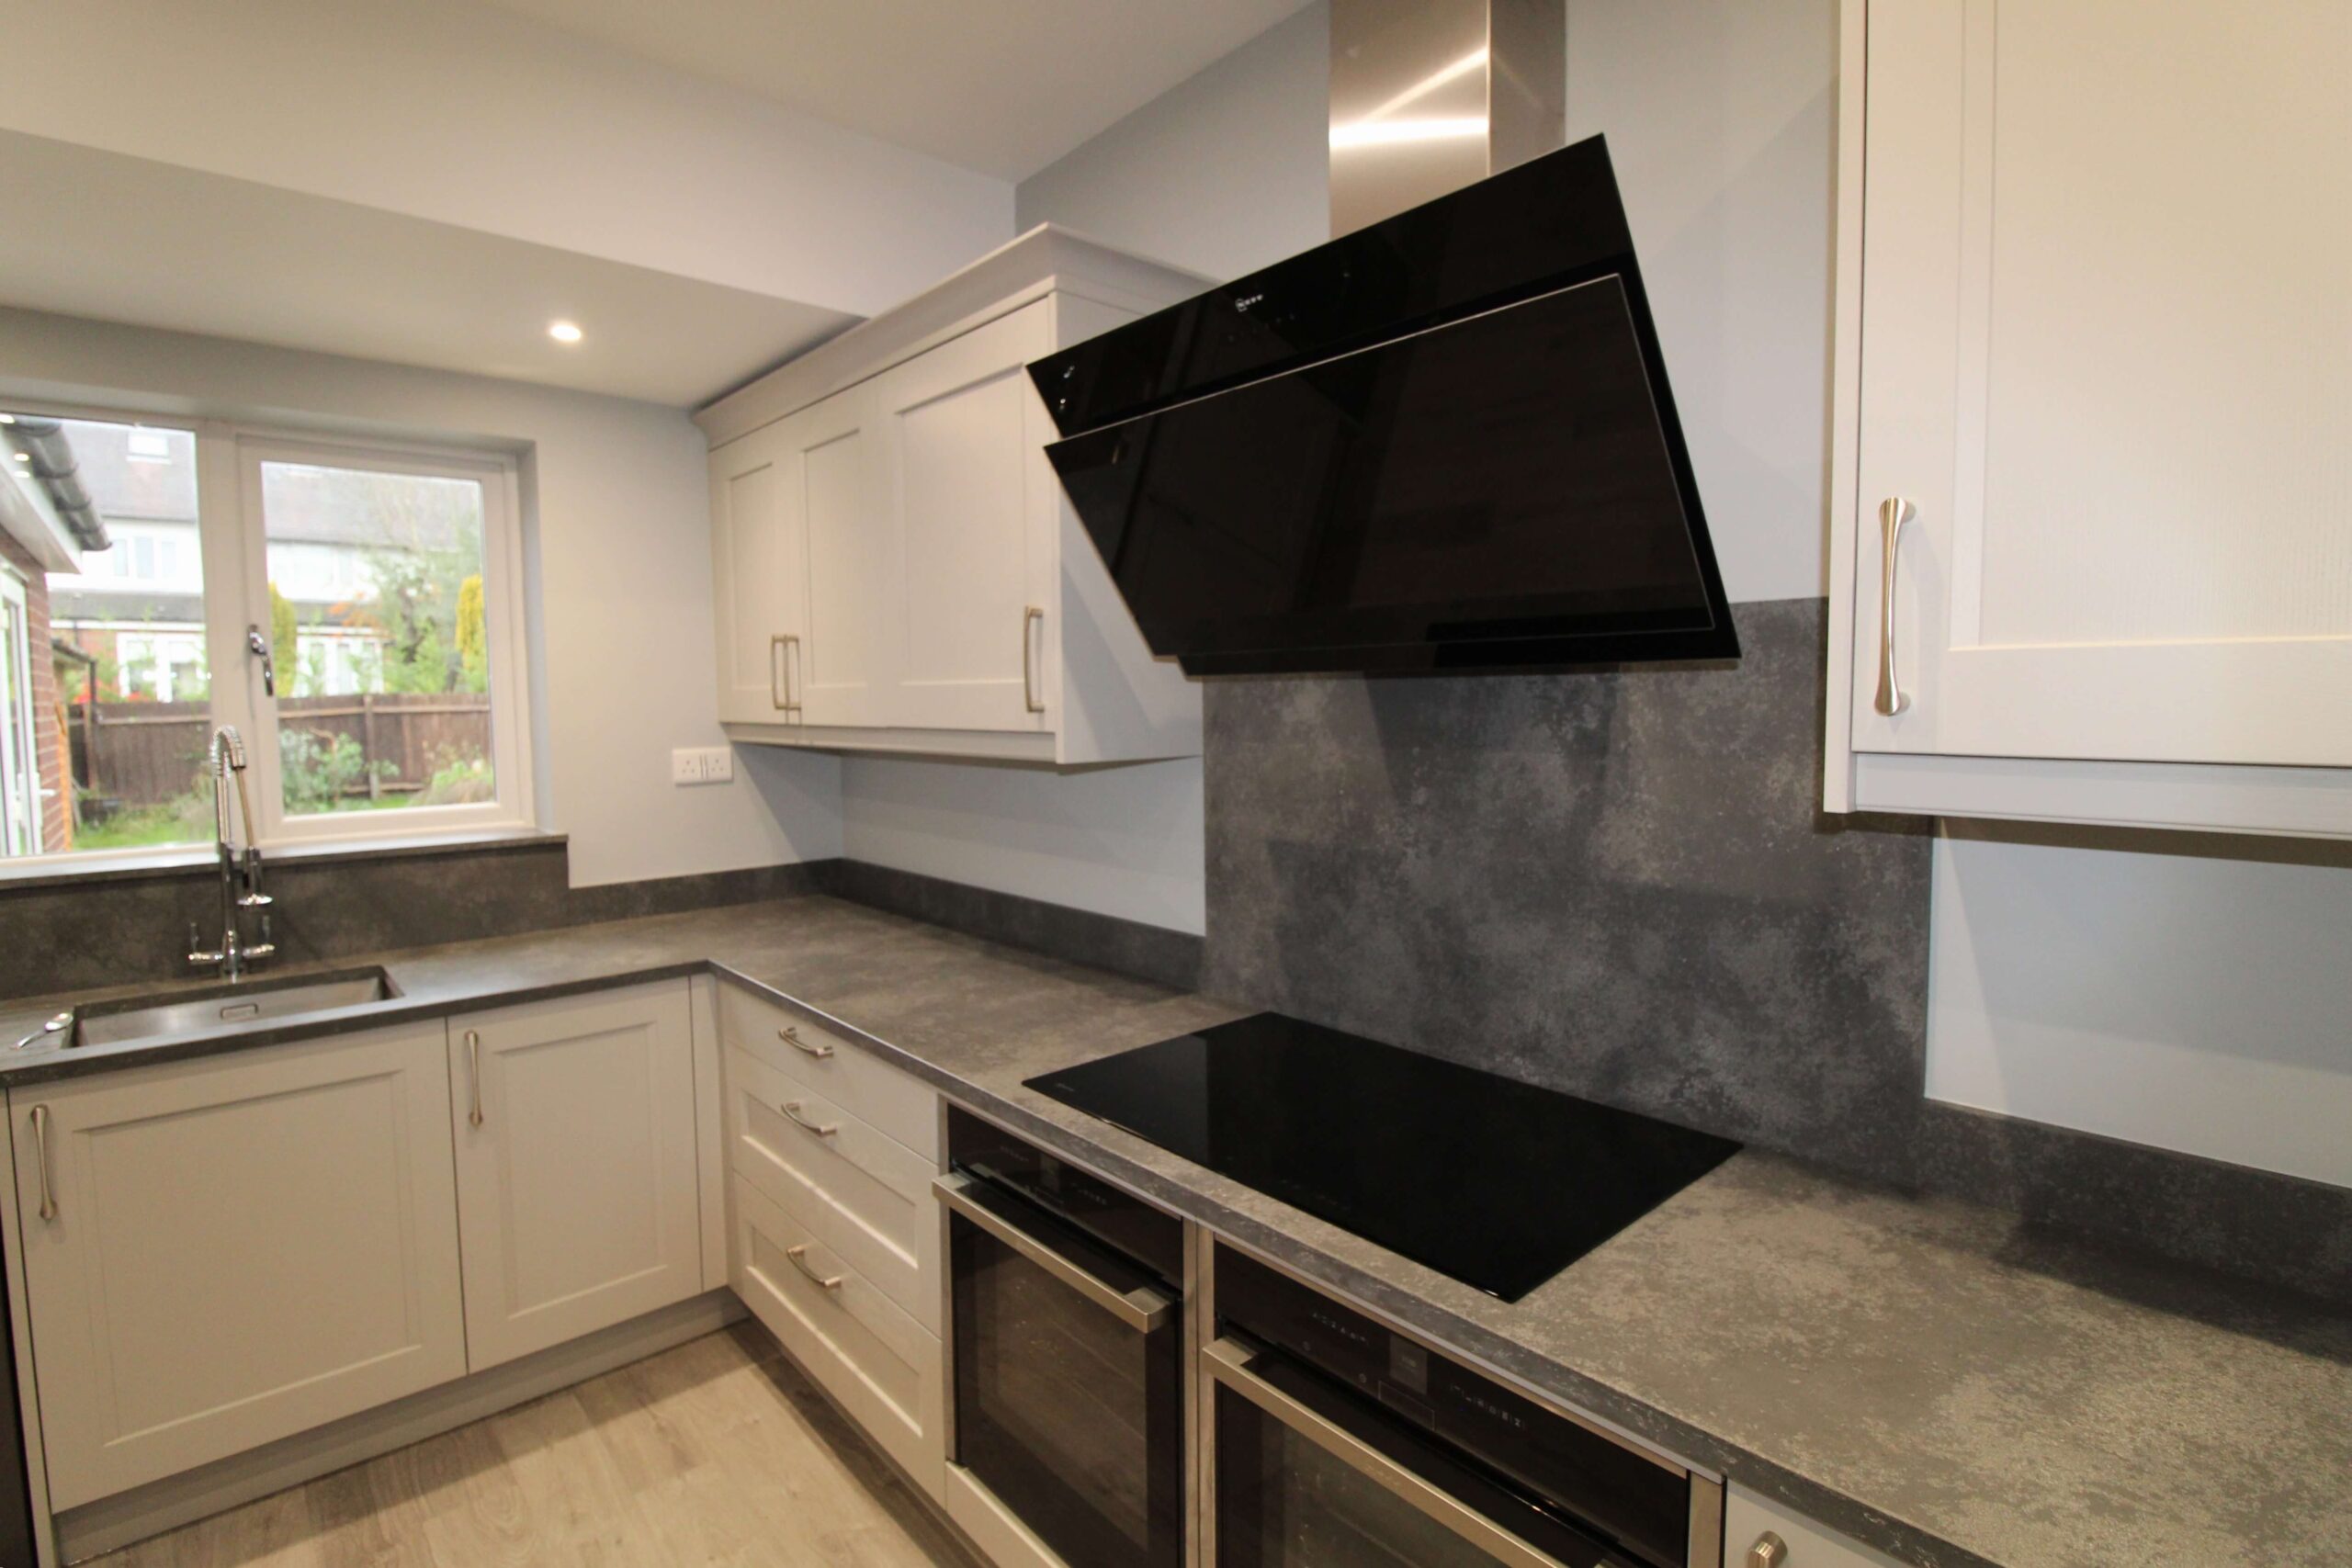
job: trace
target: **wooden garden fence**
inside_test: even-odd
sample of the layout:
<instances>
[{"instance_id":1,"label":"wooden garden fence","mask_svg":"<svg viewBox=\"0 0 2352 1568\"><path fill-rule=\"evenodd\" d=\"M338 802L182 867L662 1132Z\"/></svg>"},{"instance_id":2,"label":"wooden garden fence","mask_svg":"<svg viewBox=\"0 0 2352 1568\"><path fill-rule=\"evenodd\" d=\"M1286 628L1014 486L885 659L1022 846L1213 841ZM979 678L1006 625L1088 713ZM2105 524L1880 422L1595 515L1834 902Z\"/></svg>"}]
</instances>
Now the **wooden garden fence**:
<instances>
[{"instance_id":1,"label":"wooden garden fence","mask_svg":"<svg viewBox=\"0 0 2352 1568\"><path fill-rule=\"evenodd\" d=\"M356 739L365 761L386 766L366 769L353 793L405 793L419 788L450 758L485 758L490 752L490 714L487 695L459 693L359 694L282 699L278 705L284 727ZM191 791L201 773L210 735L211 715L204 703L114 702L71 705L66 714L76 786L123 808L159 804Z\"/></svg>"}]
</instances>

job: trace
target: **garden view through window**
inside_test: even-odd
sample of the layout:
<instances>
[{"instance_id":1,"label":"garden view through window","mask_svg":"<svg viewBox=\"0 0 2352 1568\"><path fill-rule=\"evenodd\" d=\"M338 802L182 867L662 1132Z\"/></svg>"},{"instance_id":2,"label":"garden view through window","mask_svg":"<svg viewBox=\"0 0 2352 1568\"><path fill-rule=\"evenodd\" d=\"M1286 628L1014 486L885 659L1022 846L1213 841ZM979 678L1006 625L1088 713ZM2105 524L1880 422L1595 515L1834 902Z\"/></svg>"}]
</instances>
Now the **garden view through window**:
<instances>
[{"instance_id":1,"label":"garden view through window","mask_svg":"<svg viewBox=\"0 0 2352 1568\"><path fill-rule=\"evenodd\" d=\"M261 838L341 836L521 819L519 765L503 779L499 700L519 700L519 671L510 669L509 485L498 459L291 444L221 427L73 417L0 408L0 859L209 844L215 825L206 750L216 726L233 723L244 735ZM237 462L198 462L211 442L236 449Z\"/></svg>"},{"instance_id":2,"label":"garden view through window","mask_svg":"<svg viewBox=\"0 0 2352 1568\"><path fill-rule=\"evenodd\" d=\"M471 479L263 460L259 466L266 555L269 645L277 676L280 787L288 816L487 802L495 798L484 574L482 486Z\"/></svg>"}]
</instances>

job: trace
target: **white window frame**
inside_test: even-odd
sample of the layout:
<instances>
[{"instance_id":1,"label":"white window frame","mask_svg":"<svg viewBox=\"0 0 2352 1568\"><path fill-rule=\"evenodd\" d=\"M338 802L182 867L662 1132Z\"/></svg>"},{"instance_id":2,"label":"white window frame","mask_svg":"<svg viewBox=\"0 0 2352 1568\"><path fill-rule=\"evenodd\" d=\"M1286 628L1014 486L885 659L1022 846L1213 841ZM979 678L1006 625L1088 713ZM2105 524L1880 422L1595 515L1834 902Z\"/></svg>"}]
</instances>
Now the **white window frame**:
<instances>
[{"instance_id":1,"label":"white window frame","mask_svg":"<svg viewBox=\"0 0 2352 1568\"><path fill-rule=\"evenodd\" d=\"M13 705L0 695L0 774L5 774L8 740L14 738L24 749L24 757L30 765L30 774L15 782L22 787L22 798L10 791L8 778L0 775L1 816L12 810L22 814L21 829L33 847L30 854L11 857L23 860L41 853L45 827L45 813L38 763L39 738L30 701L30 639L27 584L11 566L0 562L0 601L14 607L14 620L23 642L0 636L0 660L17 667L15 681L0 681L0 694L12 688L18 694ZM0 850L6 850L7 836L18 830L18 825L0 819ZM10 623L0 617L0 627Z\"/></svg>"},{"instance_id":2,"label":"white window frame","mask_svg":"<svg viewBox=\"0 0 2352 1568\"><path fill-rule=\"evenodd\" d=\"M236 442L244 614L235 666L253 718L245 735L258 831L266 845L526 827L529 816L527 681L522 676L524 615L516 476L514 461L490 455L377 443L356 444L241 432ZM394 475L472 479L482 497L482 570L495 800L468 805L394 807L363 813L288 814L284 807L277 743L278 702L266 692L261 660L243 648L243 625L268 631L268 583L261 469L264 463L300 464ZM219 713L221 669L216 665L213 685ZM295 671L277 672L288 683Z\"/></svg>"},{"instance_id":3,"label":"white window frame","mask_svg":"<svg viewBox=\"0 0 2352 1568\"><path fill-rule=\"evenodd\" d=\"M234 727L246 742L255 832L263 850L536 829L533 734L518 457L510 452L312 432L201 418L141 407L73 405L35 399L0 398L0 405L15 412L63 419L152 425L191 433L196 438L198 541L203 581L204 637L210 680L210 723ZM261 514L260 464L264 459L478 480L483 489L484 610L489 658L495 800L476 804L288 817L283 809L275 701L265 693L261 660L247 653L246 629L269 626L266 541ZM65 874L210 850L200 843L0 857L0 866Z\"/></svg>"}]
</instances>

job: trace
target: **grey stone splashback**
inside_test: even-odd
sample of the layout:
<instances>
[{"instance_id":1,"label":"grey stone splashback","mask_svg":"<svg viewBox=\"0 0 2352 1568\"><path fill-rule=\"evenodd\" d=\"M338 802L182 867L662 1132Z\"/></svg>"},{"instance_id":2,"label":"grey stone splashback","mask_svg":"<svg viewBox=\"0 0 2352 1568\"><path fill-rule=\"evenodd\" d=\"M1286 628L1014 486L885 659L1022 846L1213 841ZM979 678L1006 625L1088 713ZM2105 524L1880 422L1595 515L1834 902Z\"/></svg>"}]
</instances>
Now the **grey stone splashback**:
<instances>
[{"instance_id":1,"label":"grey stone splashback","mask_svg":"<svg viewBox=\"0 0 2352 1568\"><path fill-rule=\"evenodd\" d=\"M1737 663L1523 676L1243 680L1210 682L1206 694L1207 988L1227 996L1883 1178L1908 1179L1920 1115L1927 985L1929 840L1925 819L1828 818L1818 810L1824 602L1801 599L1736 606L1745 655Z\"/></svg>"},{"instance_id":2,"label":"grey stone splashback","mask_svg":"<svg viewBox=\"0 0 2352 1568\"><path fill-rule=\"evenodd\" d=\"M483 938L771 897L811 888L808 868L795 864L574 889L569 886L567 841L554 835L537 840L315 857L285 856L265 864L277 963L312 962L393 949ZM187 925L194 920L208 942L217 939L220 919L215 870L207 866L79 877L61 876L0 884L0 998L187 977Z\"/></svg>"}]
</instances>

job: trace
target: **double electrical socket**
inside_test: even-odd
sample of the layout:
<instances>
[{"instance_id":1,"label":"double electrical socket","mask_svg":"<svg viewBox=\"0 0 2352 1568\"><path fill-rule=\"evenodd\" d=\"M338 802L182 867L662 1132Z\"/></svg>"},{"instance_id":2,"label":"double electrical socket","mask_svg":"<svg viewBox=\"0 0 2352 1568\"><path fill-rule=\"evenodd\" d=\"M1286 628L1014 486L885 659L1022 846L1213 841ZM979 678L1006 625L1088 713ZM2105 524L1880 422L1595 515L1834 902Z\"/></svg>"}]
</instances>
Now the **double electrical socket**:
<instances>
[{"instance_id":1,"label":"double electrical socket","mask_svg":"<svg viewBox=\"0 0 2352 1568\"><path fill-rule=\"evenodd\" d=\"M680 748L673 750L672 775L673 784L681 785L727 783L733 779L732 749L723 746L713 748Z\"/></svg>"}]
</instances>

